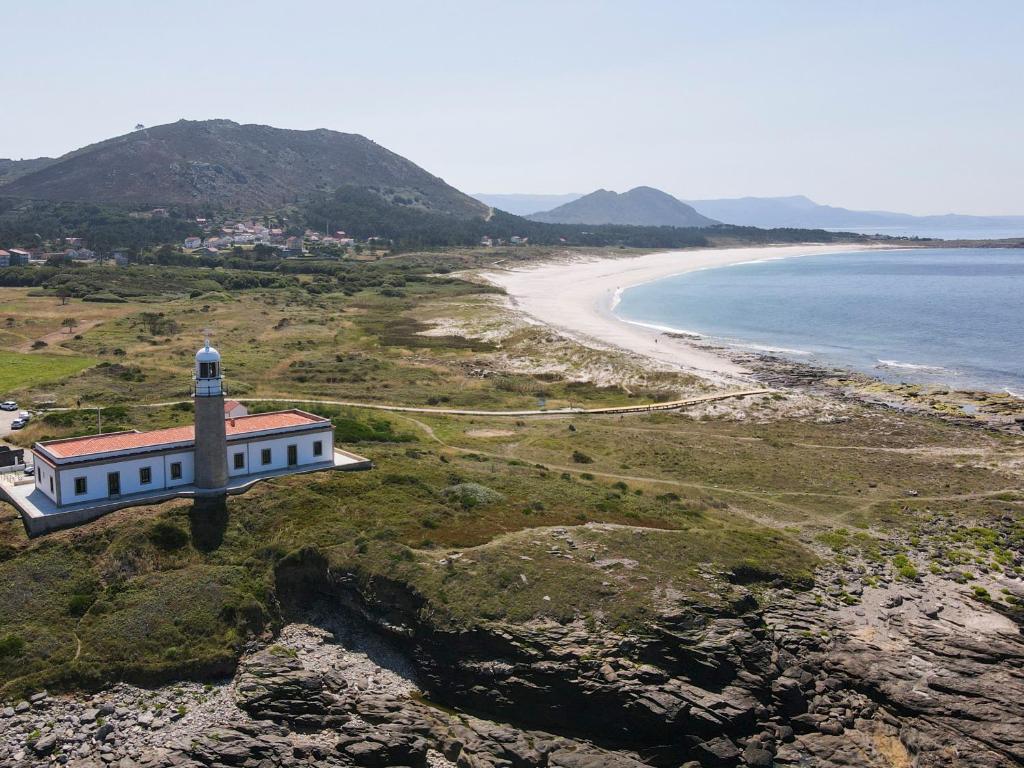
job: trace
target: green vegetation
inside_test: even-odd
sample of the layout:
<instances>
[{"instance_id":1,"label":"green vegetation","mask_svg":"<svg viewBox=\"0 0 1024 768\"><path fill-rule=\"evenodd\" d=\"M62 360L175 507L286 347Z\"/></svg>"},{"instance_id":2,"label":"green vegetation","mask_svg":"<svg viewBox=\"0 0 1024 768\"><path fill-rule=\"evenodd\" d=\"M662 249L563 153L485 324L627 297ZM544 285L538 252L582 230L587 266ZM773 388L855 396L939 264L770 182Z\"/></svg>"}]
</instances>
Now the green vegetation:
<instances>
[{"instance_id":1,"label":"green vegetation","mask_svg":"<svg viewBox=\"0 0 1024 768\"><path fill-rule=\"evenodd\" d=\"M728 238L751 243L780 242L828 242L851 238L847 235L818 230L776 229L772 230L724 225L701 229L658 226L592 225L552 224L532 221L498 210L489 218L463 218L426 212L416 207L398 204L373 190L354 186L343 186L331 194L312 199L301 205L306 224L315 228L340 227L356 238L379 237L389 240L396 251L447 246L469 246L477 244L485 236L507 240L514 236L526 237L536 245L617 246L647 248L675 248L711 245L711 238Z\"/></svg>"},{"instance_id":2,"label":"green vegetation","mask_svg":"<svg viewBox=\"0 0 1024 768\"><path fill-rule=\"evenodd\" d=\"M173 209L168 218L142 218L130 216L132 208L115 206L68 202L31 201L0 197L0 243L29 247L40 245L42 241L73 235L80 237L94 250L106 252L116 248L133 250L162 243L179 242L185 237L199 233L194 221L187 218L188 210Z\"/></svg>"},{"instance_id":3,"label":"green vegetation","mask_svg":"<svg viewBox=\"0 0 1024 768\"><path fill-rule=\"evenodd\" d=\"M901 553L893 557L893 563L902 579L915 580L919 575L917 569L910 561L907 555Z\"/></svg>"},{"instance_id":4,"label":"green vegetation","mask_svg":"<svg viewBox=\"0 0 1024 768\"><path fill-rule=\"evenodd\" d=\"M137 403L185 401L192 358L203 328L211 327L229 365L227 387L256 411L296 405L332 418L339 442L374 460L375 471L275 479L213 510L180 502L116 512L96 524L27 542L16 520L0 521L0 692L124 679L144 682L225 672L250 638L280 625L278 575L311 551L364 588L383 582L422 599L422 618L448 626L537 618L640 633L654 611L667 605L697 612L734 610L750 589L760 597L772 584L805 589L820 558L890 564L901 578L918 578L916 562L950 573L1014 567L1012 553L1024 543L1024 526L1005 522L1022 512L1020 438L957 427L931 418L843 404L842 419L793 416L789 399L753 397L729 411L525 418L387 412L337 404L302 404L303 399L483 409L583 406L637 403L701 392L703 385L680 373L638 371L616 353L594 351L511 322L488 289L443 273L498 258L528 258L529 249L409 255L375 262L311 261L303 267L276 264L272 270L139 267L107 272L131 276L119 287L100 281L83 290L148 289L117 303L87 302L7 287L0 297L0 350L16 359L46 360L50 378L24 384L19 393L71 408L39 416L12 438L20 442L94 431L99 404L105 429L162 427L190 421L190 403L142 408ZM191 295L198 274L268 277L269 284ZM20 352L45 335L58 355ZM480 328L483 338L459 335L462 327ZM53 372L61 361L79 361L81 367ZM69 317L79 320L74 334L62 324ZM838 599L854 605L853 588Z\"/></svg>"},{"instance_id":5,"label":"green vegetation","mask_svg":"<svg viewBox=\"0 0 1024 768\"><path fill-rule=\"evenodd\" d=\"M22 353L0 350L0 393L48 384L66 379L94 365L96 361L88 357L68 354Z\"/></svg>"}]
</instances>

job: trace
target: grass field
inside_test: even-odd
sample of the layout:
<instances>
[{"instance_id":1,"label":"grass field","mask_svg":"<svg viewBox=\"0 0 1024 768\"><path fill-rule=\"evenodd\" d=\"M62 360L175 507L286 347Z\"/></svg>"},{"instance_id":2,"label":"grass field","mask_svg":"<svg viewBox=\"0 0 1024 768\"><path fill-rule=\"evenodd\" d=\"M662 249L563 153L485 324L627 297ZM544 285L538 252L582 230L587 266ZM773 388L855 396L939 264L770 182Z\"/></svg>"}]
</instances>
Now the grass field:
<instances>
[{"instance_id":1,"label":"grass field","mask_svg":"<svg viewBox=\"0 0 1024 768\"><path fill-rule=\"evenodd\" d=\"M62 381L79 373L94 365L98 361L87 356L58 354L34 353L23 353L0 350L0 393L23 391Z\"/></svg>"}]
</instances>

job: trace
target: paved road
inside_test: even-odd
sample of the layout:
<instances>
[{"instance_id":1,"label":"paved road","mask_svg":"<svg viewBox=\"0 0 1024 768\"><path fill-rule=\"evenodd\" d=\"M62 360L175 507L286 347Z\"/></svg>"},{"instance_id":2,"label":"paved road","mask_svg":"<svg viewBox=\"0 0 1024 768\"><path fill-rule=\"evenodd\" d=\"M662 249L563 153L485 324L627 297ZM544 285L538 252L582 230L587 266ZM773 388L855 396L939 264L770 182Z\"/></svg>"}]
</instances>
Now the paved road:
<instances>
[{"instance_id":1,"label":"paved road","mask_svg":"<svg viewBox=\"0 0 1024 768\"><path fill-rule=\"evenodd\" d=\"M11 423L18 417L18 411L4 411L0 410L0 441L7 437L12 431L10 427Z\"/></svg>"}]
</instances>

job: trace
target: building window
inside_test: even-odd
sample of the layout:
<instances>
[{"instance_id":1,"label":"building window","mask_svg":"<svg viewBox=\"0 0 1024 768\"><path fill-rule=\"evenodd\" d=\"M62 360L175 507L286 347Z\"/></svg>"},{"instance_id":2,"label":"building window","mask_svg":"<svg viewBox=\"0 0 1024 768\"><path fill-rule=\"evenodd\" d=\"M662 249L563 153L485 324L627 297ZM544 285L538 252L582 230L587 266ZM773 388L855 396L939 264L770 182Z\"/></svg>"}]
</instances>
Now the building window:
<instances>
[{"instance_id":1,"label":"building window","mask_svg":"<svg viewBox=\"0 0 1024 768\"><path fill-rule=\"evenodd\" d=\"M172 462L170 465L170 476L172 480L177 480L182 478L182 466L181 462Z\"/></svg>"},{"instance_id":2,"label":"building window","mask_svg":"<svg viewBox=\"0 0 1024 768\"><path fill-rule=\"evenodd\" d=\"M217 377L217 363L213 362L200 362L200 370L199 377L203 379L211 379Z\"/></svg>"},{"instance_id":3,"label":"building window","mask_svg":"<svg viewBox=\"0 0 1024 768\"><path fill-rule=\"evenodd\" d=\"M54 491L54 481L53 476L50 476L49 481L50 492L53 493Z\"/></svg>"},{"instance_id":4,"label":"building window","mask_svg":"<svg viewBox=\"0 0 1024 768\"><path fill-rule=\"evenodd\" d=\"M261 461L263 465L269 465L272 460L272 456L271 449L267 448L263 448L261 452Z\"/></svg>"},{"instance_id":5,"label":"building window","mask_svg":"<svg viewBox=\"0 0 1024 768\"><path fill-rule=\"evenodd\" d=\"M313 443L313 456L322 456L323 452L323 442L318 440Z\"/></svg>"},{"instance_id":6,"label":"building window","mask_svg":"<svg viewBox=\"0 0 1024 768\"><path fill-rule=\"evenodd\" d=\"M152 479L152 471L150 467L143 467L139 469L140 484L147 484L151 483Z\"/></svg>"},{"instance_id":7,"label":"building window","mask_svg":"<svg viewBox=\"0 0 1024 768\"><path fill-rule=\"evenodd\" d=\"M76 477L74 480L74 491L76 495L82 495L86 494L88 489L87 478L85 477Z\"/></svg>"},{"instance_id":8,"label":"building window","mask_svg":"<svg viewBox=\"0 0 1024 768\"><path fill-rule=\"evenodd\" d=\"M245 453L238 452L233 454L233 461L234 469L239 470L244 469L245 465Z\"/></svg>"}]
</instances>

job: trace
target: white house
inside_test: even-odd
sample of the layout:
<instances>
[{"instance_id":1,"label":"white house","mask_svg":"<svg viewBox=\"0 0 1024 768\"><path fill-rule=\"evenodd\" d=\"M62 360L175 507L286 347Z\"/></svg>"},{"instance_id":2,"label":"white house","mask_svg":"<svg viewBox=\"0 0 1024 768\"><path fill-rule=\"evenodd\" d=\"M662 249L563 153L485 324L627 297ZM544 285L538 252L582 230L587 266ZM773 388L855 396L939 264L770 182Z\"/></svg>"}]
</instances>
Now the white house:
<instances>
[{"instance_id":1,"label":"white house","mask_svg":"<svg viewBox=\"0 0 1024 768\"><path fill-rule=\"evenodd\" d=\"M30 536L84 522L121 507L153 503L176 497L220 496L242 492L259 480L282 475L338 469L365 469L373 466L369 460L334 447L334 429L330 419L297 409L251 414L238 401L225 401L220 354L207 344L196 353L193 392L195 415L191 425L142 432L135 430L36 442L34 486L0 480L0 492L19 509Z\"/></svg>"},{"instance_id":2,"label":"white house","mask_svg":"<svg viewBox=\"0 0 1024 768\"><path fill-rule=\"evenodd\" d=\"M224 404L224 413L226 419L232 419L248 415L248 410L246 406L235 400L226 400Z\"/></svg>"},{"instance_id":3,"label":"white house","mask_svg":"<svg viewBox=\"0 0 1024 768\"><path fill-rule=\"evenodd\" d=\"M193 236L185 238L183 244L184 248L192 250L201 247L202 243L202 238Z\"/></svg>"}]
</instances>

